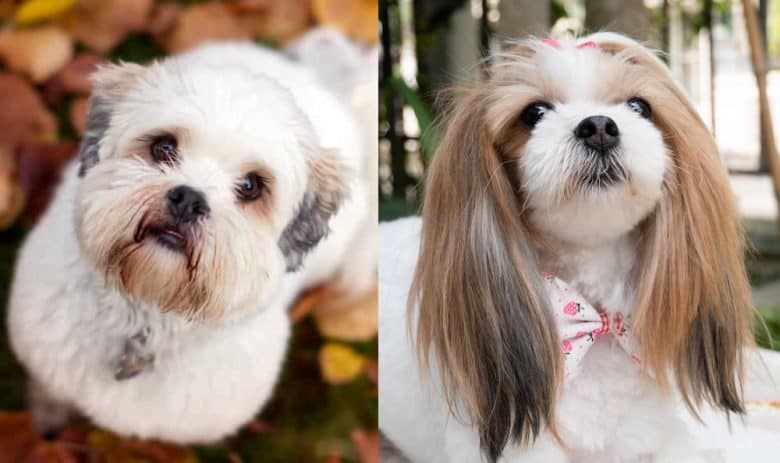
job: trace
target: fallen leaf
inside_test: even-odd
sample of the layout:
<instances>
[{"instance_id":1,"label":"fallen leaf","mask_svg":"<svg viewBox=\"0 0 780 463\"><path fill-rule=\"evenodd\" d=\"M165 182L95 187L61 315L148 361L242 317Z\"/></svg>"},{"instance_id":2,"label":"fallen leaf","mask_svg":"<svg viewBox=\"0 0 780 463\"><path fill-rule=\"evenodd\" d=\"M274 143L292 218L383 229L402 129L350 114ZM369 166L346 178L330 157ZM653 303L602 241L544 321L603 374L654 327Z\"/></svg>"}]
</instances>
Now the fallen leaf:
<instances>
[{"instance_id":1,"label":"fallen leaf","mask_svg":"<svg viewBox=\"0 0 780 463\"><path fill-rule=\"evenodd\" d=\"M157 39L159 39L172 28L182 8L177 3L157 3L153 9L150 18L146 27L146 31L151 35Z\"/></svg>"},{"instance_id":2,"label":"fallen leaf","mask_svg":"<svg viewBox=\"0 0 780 463\"><path fill-rule=\"evenodd\" d=\"M26 200L23 217L28 224L34 223L48 204L54 189L58 183L64 165L74 154L76 150L76 143L72 141L62 141L55 144L38 144L22 146L17 154L17 180Z\"/></svg>"},{"instance_id":3,"label":"fallen leaf","mask_svg":"<svg viewBox=\"0 0 780 463\"><path fill-rule=\"evenodd\" d=\"M377 431L369 431L358 428L351 432L350 436L359 456L361 463L379 463L379 436Z\"/></svg>"},{"instance_id":4,"label":"fallen leaf","mask_svg":"<svg viewBox=\"0 0 780 463\"><path fill-rule=\"evenodd\" d=\"M196 46L205 42L223 39L247 39L251 36L244 28L240 21L232 14L227 6L220 2L212 1L204 3L194 4L187 7L180 13L173 27L162 40L162 45L169 53L177 53Z\"/></svg>"},{"instance_id":5,"label":"fallen leaf","mask_svg":"<svg viewBox=\"0 0 780 463\"><path fill-rule=\"evenodd\" d=\"M54 106L58 105L66 95L73 94L80 94L85 95L89 93L91 89L89 77L95 70L98 64L106 60L92 53L80 53L62 69L46 82L42 89L42 96L47 105Z\"/></svg>"},{"instance_id":6,"label":"fallen leaf","mask_svg":"<svg viewBox=\"0 0 780 463\"><path fill-rule=\"evenodd\" d=\"M22 461L22 463L78 463L78 461L74 455L66 448L57 442L50 442L39 440L38 442L29 453Z\"/></svg>"},{"instance_id":7,"label":"fallen leaf","mask_svg":"<svg viewBox=\"0 0 780 463\"><path fill-rule=\"evenodd\" d=\"M22 191L15 179L15 160L10 149L6 148L0 148L0 230L6 229L13 224L23 209L24 201L24 196Z\"/></svg>"},{"instance_id":8,"label":"fallen leaf","mask_svg":"<svg viewBox=\"0 0 780 463\"><path fill-rule=\"evenodd\" d=\"M366 375L368 379L372 381L374 384L378 384L378 363L377 359L373 358L367 358L364 369Z\"/></svg>"},{"instance_id":9,"label":"fallen leaf","mask_svg":"<svg viewBox=\"0 0 780 463\"><path fill-rule=\"evenodd\" d=\"M22 78L12 74L0 73L0 99L3 103L4 110L0 112L0 146L13 149L24 143L54 142L57 131L57 123L53 115L45 108L38 95L30 84Z\"/></svg>"},{"instance_id":10,"label":"fallen leaf","mask_svg":"<svg viewBox=\"0 0 780 463\"><path fill-rule=\"evenodd\" d=\"M243 26L252 36L261 38L282 45L300 36L311 26L313 19L311 11L310 0L288 0L284 1L256 2L253 8L246 8L238 17Z\"/></svg>"},{"instance_id":11,"label":"fallen leaf","mask_svg":"<svg viewBox=\"0 0 780 463\"><path fill-rule=\"evenodd\" d=\"M34 448L39 439L33 430L27 412L10 412L0 411L0 461L7 462L20 462L24 460Z\"/></svg>"},{"instance_id":12,"label":"fallen leaf","mask_svg":"<svg viewBox=\"0 0 780 463\"><path fill-rule=\"evenodd\" d=\"M319 356L319 362L322 375L324 379L327 383L335 385L348 383L356 378L361 372L365 361L363 356L356 352L350 347L340 343L328 342L320 349Z\"/></svg>"},{"instance_id":13,"label":"fallen leaf","mask_svg":"<svg viewBox=\"0 0 780 463\"><path fill-rule=\"evenodd\" d=\"M321 24L339 29L348 36L367 43L376 43L378 36L378 2L374 0L313 0L312 9L315 17Z\"/></svg>"},{"instance_id":14,"label":"fallen leaf","mask_svg":"<svg viewBox=\"0 0 780 463\"><path fill-rule=\"evenodd\" d=\"M69 110L69 118L72 126L80 136L85 131L87 110L87 97L79 97L81 98L74 99Z\"/></svg>"},{"instance_id":15,"label":"fallen leaf","mask_svg":"<svg viewBox=\"0 0 780 463\"><path fill-rule=\"evenodd\" d=\"M273 427L269 423L254 419L256 420L252 420L245 425L244 428L248 433L255 435L260 435L267 434L273 431Z\"/></svg>"},{"instance_id":16,"label":"fallen leaf","mask_svg":"<svg viewBox=\"0 0 780 463\"><path fill-rule=\"evenodd\" d=\"M378 310L377 299L378 293L376 285L373 289L357 299L347 292L333 289L318 302L313 313L319 332L325 337L348 341L362 341L372 339L378 333Z\"/></svg>"},{"instance_id":17,"label":"fallen leaf","mask_svg":"<svg viewBox=\"0 0 780 463\"><path fill-rule=\"evenodd\" d=\"M0 0L0 21L5 22L6 19L11 19L14 13L16 6L15 0Z\"/></svg>"},{"instance_id":18,"label":"fallen leaf","mask_svg":"<svg viewBox=\"0 0 780 463\"><path fill-rule=\"evenodd\" d=\"M73 56L73 43L69 34L60 28L52 25L45 25L31 28L8 31L0 35L0 56L10 69L28 75L34 82L39 83L47 79L64 66Z\"/></svg>"},{"instance_id":19,"label":"fallen leaf","mask_svg":"<svg viewBox=\"0 0 780 463\"><path fill-rule=\"evenodd\" d=\"M87 444L102 457L102 461L115 462L134 462L167 463L196 463L197 459L192 451L181 446L131 438L122 438L110 432L99 430L94 430L87 436Z\"/></svg>"},{"instance_id":20,"label":"fallen leaf","mask_svg":"<svg viewBox=\"0 0 780 463\"><path fill-rule=\"evenodd\" d=\"M299 321L314 310L317 304L321 302L323 298L327 293L327 289L325 285L322 285L307 291L298 297L290 311L290 317L292 322L295 323Z\"/></svg>"},{"instance_id":21,"label":"fallen leaf","mask_svg":"<svg viewBox=\"0 0 780 463\"><path fill-rule=\"evenodd\" d=\"M340 452L339 448L337 446L333 446L330 450L330 451L327 458L326 457L325 463L341 463L341 459Z\"/></svg>"},{"instance_id":22,"label":"fallen leaf","mask_svg":"<svg viewBox=\"0 0 780 463\"><path fill-rule=\"evenodd\" d=\"M61 18L60 23L75 36L77 40L93 50L104 53L116 46L131 33L143 30L152 8L153 0L80 0L72 10Z\"/></svg>"},{"instance_id":23,"label":"fallen leaf","mask_svg":"<svg viewBox=\"0 0 780 463\"><path fill-rule=\"evenodd\" d=\"M47 20L63 13L70 9L76 2L76 0L27 0L19 6L14 15L14 22L19 25L26 25Z\"/></svg>"}]
</instances>

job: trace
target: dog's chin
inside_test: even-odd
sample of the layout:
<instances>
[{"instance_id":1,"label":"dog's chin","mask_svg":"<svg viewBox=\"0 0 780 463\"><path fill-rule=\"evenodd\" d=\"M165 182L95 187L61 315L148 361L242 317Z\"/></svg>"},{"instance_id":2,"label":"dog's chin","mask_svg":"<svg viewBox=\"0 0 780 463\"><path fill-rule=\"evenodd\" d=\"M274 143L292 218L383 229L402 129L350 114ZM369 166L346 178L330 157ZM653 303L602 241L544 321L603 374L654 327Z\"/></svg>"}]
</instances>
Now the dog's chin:
<instances>
[{"instance_id":1,"label":"dog's chin","mask_svg":"<svg viewBox=\"0 0 780 463\"><path fill-rule=\"evenodd\" d=\"M575 178L567 180L575 186L573 192L562 200L545 201L531 195L529 203L529 215L531 222L539 231L560 241L575 245L593 246L613 241L629 233L651 214L661 196L660 185L650 188L635 181L627 171L619 164L612 164L588 172L583 171Z\"/></svg>"}]
</instances>

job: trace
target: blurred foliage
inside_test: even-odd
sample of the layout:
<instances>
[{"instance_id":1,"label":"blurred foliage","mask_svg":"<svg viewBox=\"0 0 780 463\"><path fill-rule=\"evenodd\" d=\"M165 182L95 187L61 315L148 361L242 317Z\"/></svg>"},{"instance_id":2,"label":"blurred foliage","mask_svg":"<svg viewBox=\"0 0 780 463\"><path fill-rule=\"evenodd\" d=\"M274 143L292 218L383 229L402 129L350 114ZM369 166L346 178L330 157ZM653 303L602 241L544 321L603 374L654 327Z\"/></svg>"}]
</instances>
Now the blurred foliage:
<instances>
[{"instance_id":1,"label":"blurred foliage","mask_svg":"<svg viewBox=\"0 0 780 463\"><path fill-rule=\"evenodd\" d=\"M284 45L317 24L337 27L349 36L372 44L376 39L376 0L287 0L283 2L260 0L191 0L169 1L139 0L0 0L0 19L5 23L0 39L0 98L4 99L4 110L0 117L0 317L3 321L15 256L25 235L46 205L63 166L73 154L84 125L86 99L90 89L88 77L97 65L108 61L145 62L191 47L209 39L246 38L265 44ZM53 442L43 442L30 431L24 409L24 372L10 351L6 329L0 330L0 408L14 413L0 412L0 461L67 462L262 462L377 462L377 354L375 301L346 302L333 292L321 291L303 298L293 310L295 323L289 351L275 394L254 422L220 445L190 449L119 438L85 423L70 427ZM325 345L336 346L337 358L322 354ZM20 459L8 457L11 450L20 452Z\"/></svg>"}]
</instances>

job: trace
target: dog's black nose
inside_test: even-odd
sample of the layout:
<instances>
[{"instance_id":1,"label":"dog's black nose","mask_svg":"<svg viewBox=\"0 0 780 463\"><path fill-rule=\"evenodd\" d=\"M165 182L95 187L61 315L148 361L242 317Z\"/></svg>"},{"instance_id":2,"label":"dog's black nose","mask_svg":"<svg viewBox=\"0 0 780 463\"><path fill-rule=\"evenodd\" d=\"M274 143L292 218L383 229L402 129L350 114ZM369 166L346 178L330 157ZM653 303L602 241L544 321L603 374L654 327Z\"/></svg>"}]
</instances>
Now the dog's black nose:
<instances>
[{"instance_id":1,"label":"dog's black nose","mask_svg":"<svg viewBox=\"0 0 780 463\"><path fill-rule=\"evenodd\" d=\"M619 142L619 137L620 133L617 124L610 117L598 115L599 116L591 116L584 119L577 126L574 131L575 136L582 140L587 146L602 153L616 146Z\"/></svg>"},{"instance_id":2,"label":"dog's black nose","mask_svg":"<svg viewBox=\"0 0 780 463\"><path fill-rule=\"evenodd\" d=\"M177 223L184 223L193 221L209 214L210 210L205 197L202 192L185 185L180 185L169 190L166 195L168 201L167 210Z\"/></svg>"}]
</instances>

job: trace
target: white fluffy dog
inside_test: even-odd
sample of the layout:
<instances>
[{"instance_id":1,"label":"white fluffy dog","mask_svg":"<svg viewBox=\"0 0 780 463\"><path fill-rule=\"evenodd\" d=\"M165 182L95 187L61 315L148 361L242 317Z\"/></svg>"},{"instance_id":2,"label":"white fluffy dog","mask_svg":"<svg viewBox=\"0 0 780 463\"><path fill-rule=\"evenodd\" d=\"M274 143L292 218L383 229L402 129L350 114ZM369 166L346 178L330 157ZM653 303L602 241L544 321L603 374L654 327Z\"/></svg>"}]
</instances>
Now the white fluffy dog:
<instances>
[{"instance_id":1,"label":"white fluffy dog","mask_svg":"<svg viewBox=\"0 0 780 463\"><path fill-rule=\"evenodd\" d=\"M752 344L750 292L743 265L743 245L738 215L713 138L662 62L650 51L622 35L600 33L577 40L526 39L492 61L487 80L456 89L442 125L443 136L426 179L422 219L407 219L380 227L380 430L412 462L566 462L719 461L695 445L687 413L722 411L713 422L744 413L742 386L746 347Z\"/></svg>"},{"instance_id":2,"label":"white fluffy dog","mask_svg":"<svg viewBox=\"0 0 780 463\"><path fill-rule=\"evenodd\" d=\"M290 330L287 309L301 290L344 274L364 276L354 291L364 289L376 266L370 255L353 255L352 242L368 233L376 176L365 176L376 154L368 153L349 104L323 85L313 70L271 51L246 43L211 44L145 67L128 63L101 68L94 76L86 130L77 162L68 167L53 202L21 248L11 294L8 321L12 348L29 373L31 413L35 424L42 432L57 430L75 412L119 433L182 443L209 443L221 439L252 418L270 396L282 364Z\"/></svg>"}]
</instances>

